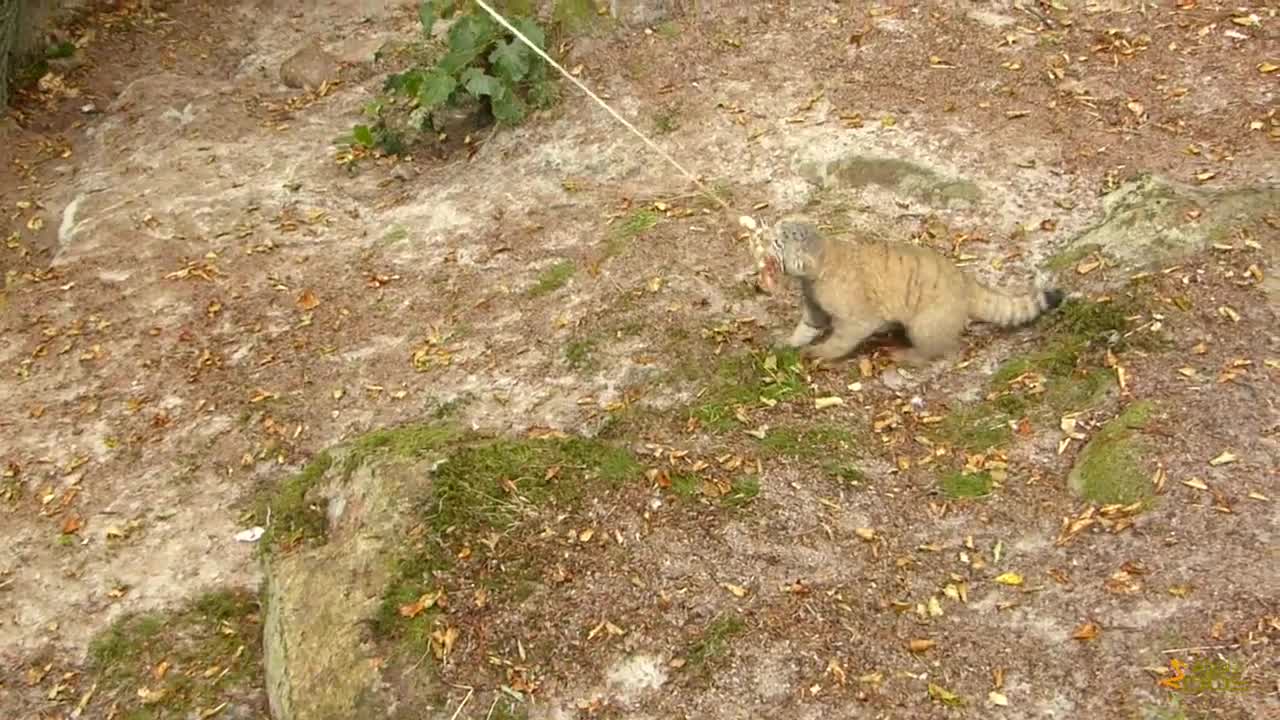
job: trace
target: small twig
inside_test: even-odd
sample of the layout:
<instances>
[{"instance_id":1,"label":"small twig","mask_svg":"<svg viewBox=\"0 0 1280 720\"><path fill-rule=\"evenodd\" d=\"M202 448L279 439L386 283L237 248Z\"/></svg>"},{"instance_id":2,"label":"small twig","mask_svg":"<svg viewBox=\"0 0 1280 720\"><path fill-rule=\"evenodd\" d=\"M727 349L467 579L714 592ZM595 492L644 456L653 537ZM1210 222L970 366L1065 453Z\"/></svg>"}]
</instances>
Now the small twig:
<instances>
[{"instance_id":1,"label":"small twig","mask_svg":"<svg viewBox=\"0 0 1280 720\"><path fill-rule=\"evenodd\" d=\"M486 716L486 720L490 720L491 719L499 699L499 697L495 695L493 702Z\"/></svg>"},{"instance_id":2,"label":"small twig","mask_svg":"<svg viewBox=\"0 0 1280 720\"><path fill-rule=\"evenodd\" d=\"M1016 7L1026 13L1034 17L1050 29L1056 29L1057 25L1052 19L1036 10L1021 3L1016 3Z\"/></svg>"},{"instance_id":3,"label":"small twig","mask_svg":"<svg viewBox=\"0 0 1280 720\"><path fill-rule=\"evenodd\" d=\"M1189 652L1200 652L1212 650L1237 649L1241 647L1240 644L1230 644L1226 645L1217 645L1197 646L1178 648L1167 649L1162 651L1163 654L1179 654Z\"/></svg>"},{"instance_id":4,"label":"small twig","mask_svg":"<svg viewBox=\"0 0 1280 720\"><path fill-rule=\"evenodd\" d=\"M474 693L474 687L468 687L466 696L464 698L452 715L450 720L456 720L463 709L469 701Z\"/></svg>"},{"instance_id":5,"label":"small twig","mask_svg":"<svg viewBox=\"0 0 1280 720\"><path fill-rule=\"evenodd\" d=\"M418 661L408 668L402 673L402 677L406 676L415 670L424 662L426 658L431 652L430 648L427 649L419 659Z\"/></svg>"}]
</instances>

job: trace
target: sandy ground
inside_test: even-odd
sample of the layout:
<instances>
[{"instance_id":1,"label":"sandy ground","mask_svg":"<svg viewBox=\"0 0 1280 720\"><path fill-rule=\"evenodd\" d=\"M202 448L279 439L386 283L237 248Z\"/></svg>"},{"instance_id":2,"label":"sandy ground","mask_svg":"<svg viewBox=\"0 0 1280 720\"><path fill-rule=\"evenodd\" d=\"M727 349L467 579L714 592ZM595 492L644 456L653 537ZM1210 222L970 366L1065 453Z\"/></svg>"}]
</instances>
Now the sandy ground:
<instances>
[{"instance_id":1,"label":"sandy ground","mask_svg":"<svg viewBox=\"0 0 1280 720\"><path fill-rule=\"evenodd\" d=\"M414 36L416 14L396 3L307 2L290 12L259 3L173 3L150 15L125 2L68 29L85 61L19 95L5 147L1 364L0 602L0 711L7 717L66 717L93 678L83 665L90 640L125 613L167 609L211 588L256 588L255 548L232 538L248 524L246 500L299 468L318 451L359 432L421 418L448 404L472 427L517 434L540 428L593 434L620 401L660 407L690 402L710 378L668 379L687 359L760 350L794 319L790 298L758 296L741 279L752 262L733 224L566 84L561 103L519 128L492 133L475 153L339 166L331 140L349 128L386 71L361 62L384 41ZM1168 496L1131 529L1055 545L1061 521L1082 510L1063 482L1076 447L1060 455L1061 429L1041 426L1007 450L1008 480L984 503L955 504L935 496L936 469L903 460L928 454L912 424L873 428L913 398L942 415L980 397L996 364L1035 345L1035 331L972 334L967 364L904 379L881 360L862 378L856 363L812 372L810 393L848 398L820 417L810 401L752 410L754 424L842 423L871 440L855 453L870 486L851 493L801 460L768 456L743 432L717 436L670 421L640 426L625 442L761 460L761 496L744 516L686 507L649 514L647 488L591 511L642 543L577 556L578 589L538 608L494 605L491 633L522 624L545 695L616 717L1055 717L1256 717L1277 712L1277 365L1276 307L1247 270L1274 273L1275 209L1135 291L1117 269L1064 277L1069 289L1103 278L1149 300L1141 325L1159 321L1171 345L1124 356L1128 384L1083 416L1092 429L1132 400L1154 400ZM976 273L1018 282L1101 216L1101 192L1139 171L1212 187L1276 183L1276 73L1279 21L1267 4L1088 2L1069 12L966 2L856 4L748 2L650 30L601 31L566 44L567 63L703 176L731 190L735 206L761 217L806 207L893 222L905 236L942 222L940 246L970 257ZM943 208L871 187L821 194L801 178L806 162L855 155L902 158L979 185L981 201ZM1243 667L1250 692L1175 697L1155 682L1171 659L1209 651ZM681 675L668 663L710 620L731 609L746 623L713 674ZM312 40L353 61L324 92L289 90L278 81L279 63ZM441 672L491 693L502 681L477 644ZM661 203L657 225L616 245L617 227L631 212ZM605 682L624 657L667 689ZM583 639L603 616L629 632L616 646ZM529 293L557 262L575 268L562 289ZM945 587L968 583L967 599L918 615ZM990 581L994 564L1026 578L1017 588ZM591 363L569 362L566 347L590 339ZM1103 629L1096 640L1071 639L1090 622ZM930 684L968 699L953 709ZM933 650L909 651L916 637L934 639ZM1228 449L1236 463L1207 464Z\"/></svg>"}]
</instances>

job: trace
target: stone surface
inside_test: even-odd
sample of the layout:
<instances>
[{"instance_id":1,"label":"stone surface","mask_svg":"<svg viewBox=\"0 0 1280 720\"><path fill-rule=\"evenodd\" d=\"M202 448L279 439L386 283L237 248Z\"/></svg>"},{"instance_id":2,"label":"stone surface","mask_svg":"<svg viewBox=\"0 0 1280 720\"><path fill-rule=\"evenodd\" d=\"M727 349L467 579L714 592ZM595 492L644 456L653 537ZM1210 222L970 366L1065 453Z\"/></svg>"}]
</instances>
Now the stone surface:
<instances>
[{"instance_id":1,"label":"stone surface","mask_svg":"<svg viewBox=\"0 0 1280 720\"><path fill-rule=\"evenodd\" d=\"M366 622L379 605L389 571L390 544L401 535L397 506L413 493L410 487L426 474L418 463L391 461L363 465L347 475L340 462L334 462L323 483L313 490L314 501L327 502L329 523L327 543L264 558L264 660L268 695L275 720L337 720L383 716L391 704L375 665L375 650L362 635Z\"/></svg>"},{"instance_id":2,"label":"stone surface","mask_svg":"<svg viewBox=\"0 0 1280 720\"><path fill-rule=\"evenodd\" d=\"M954 178L923 164L897 158L853 154L800 163L797 168L798 173L812 184L825 188L838 187L857 189L875 186L939 205L959 204L966 205L978 201L983 194L974 182L958 178Z\"/></svg>"},{"instance_id":3,"label":"stone surface","mask_svg":"<svg viewBox=\"0 0 1280 720\"><path fill-rule=\"evenodd\" d=\"M386 35L375 35L366 37L351 37L340 43L334 50L335 58L340 62L353 64L373 62L377 52L390 42L390 37Z\"/></svg>"},{"instance_id":4,"label":"stone surface","mask_svg":"<svg viewBox=\"0 0 1280 720\"><path fill-rule=\"evenodd\" d=\"M1097 430L1080 452L1068 476L1068 486L1075 495L1101 505L1112 504L1128 504L1145 499L1153 491L1149 480L1151 468L1147 466L1151 448L1139 431L1147 422L1155 410L1149 402L1139 402L1129 406L1124 411Z\"/></svg>"},{"instance_id":5,"label":"stone surface","mask_svg":"<svg viewBox=\"0 0 1280 720\"><path fill-rule=\"evenodd\" d=\"M647 25L669 19L682 12L682 0L610 0L610 11L612 16L624 24L629 25Z\"/></svg>"},{"instance_id":6,"label":"stone surface","mask_svg":"<svg viewBox=\"0 0 1280 720\"><path fill-rule=\"evenodd\" d=\"M314 42L304 47L282 63L279 73L281 82L292 88L318 87L327 80L334 78L338 70L338 59Z\"/></svg>"},{"instance_id":7,"label":"stone surface","mask_svg":"<svg viewBox=\"0 0 1280 720\"><path fill-rule=\"evenodd\" d=\"M1103 219L1074 238L1059 256L1082 255L1092 251L1099 251L1124 265L1135 269L1168 262L1205 249L1217 242L1230 243L1233 229L1267 208L1280 207L1280 187L1265 186L1217 189L1196 188L1149 175L1123 184L1103 198Z\"/></svg>"}]
</instances>

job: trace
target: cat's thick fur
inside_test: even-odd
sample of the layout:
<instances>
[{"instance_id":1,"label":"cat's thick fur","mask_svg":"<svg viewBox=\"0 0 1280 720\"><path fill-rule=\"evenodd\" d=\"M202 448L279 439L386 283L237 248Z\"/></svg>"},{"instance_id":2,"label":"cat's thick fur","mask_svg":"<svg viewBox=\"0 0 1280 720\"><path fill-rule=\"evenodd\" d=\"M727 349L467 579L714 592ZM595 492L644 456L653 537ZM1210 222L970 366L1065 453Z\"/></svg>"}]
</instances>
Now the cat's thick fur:
<instances>
[{"instance_id":1,"label":"cat's thick fur","mask_svg":"<svg viewBox=\"0 0 1280 720\"><path fill-rule=\"evenodd\" d=\"M786 343L793 347L809 346L806 351L820 358L837 359L848 354L871 335L901 324L912 347L899 357L909 364L919 365L951 354L960 345L960 337L970 319L1009 328L1029 322L1062 303L1064 295L1059 289L1038 290L1014 295L984 286L940 254L926 247L876 240L843 241L826 236L810 221L788 219L775 224L765 258L765 273L787 275L800 281L803 315ZM816 344L809 345L828 331L830 335Z\"/></svg>"}]
</instances>

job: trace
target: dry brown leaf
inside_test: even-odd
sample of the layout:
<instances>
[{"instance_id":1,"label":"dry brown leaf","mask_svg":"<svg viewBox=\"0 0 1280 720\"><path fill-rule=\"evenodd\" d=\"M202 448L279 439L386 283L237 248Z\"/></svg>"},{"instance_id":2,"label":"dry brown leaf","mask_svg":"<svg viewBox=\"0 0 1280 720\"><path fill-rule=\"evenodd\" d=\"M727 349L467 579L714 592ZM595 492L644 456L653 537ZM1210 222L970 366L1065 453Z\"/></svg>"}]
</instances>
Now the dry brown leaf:
<instances>
[{"instance_id":1,"label":"dry brown leaf","mask_svg":"<svg viewBox=\"0 0 1280 720\"><path fill-rule=\"evenodd\" d=\"M415 602L406 604L399 607L398 612L402 617L413 618L435 605L442 595L444 591L437 591L433 593L427 593L423 595Z\"/></svg>"},{"instance_id":2,"label":"dry brown leaf","mask_svg":"<svg viewBox=\"0 0 1280 720\"><path fill-rule=\"evenodd\" d=\"M1089 641L1095 639L1100 632L1100 628L1094 623L1090 622L1079 626L1072 635L1072 639L1083 641Z\"/></svg>"},{"instance_id":3,"label":"dry brown leaf","mask_svg":"<svg viewBox=\"0 0 1280 720\"><path fill-rule=\"evenodd\" d=\"M1086 275L1098 269L1102 264L1101 260L1095 259L1086 259L1078 264L1075 269L1076 272L1081 275Z\"/></svg>"},{"instance_id":4,"label":"dry brown leaf","mask_svg":"<svg viewBox=\"0 0 1280 720\"><path fill-rule=\"evenodd\" d=\"M451 652L459 636L459 631L456 627L450 626L441 630L437 630L431 634L431 638L433 641L433 649L437 658L441 660L445 659Z\"/></svg>"},{"instance_id":5,"label":"dry brown leaf","mask_svg":"<svg viewBox=\"0 0 1280 720\"><path fill-rule=\"evenodd\" d=\"M845 686L847 679L846 673L839 662L836 658L831 658L828 663L826 670L826 674L831 674L840 686Z\"/></svg>"},{"instance_id":6,"label":"dry brown leaf","mask_svg":"<svg viewBox=\"0 0 1280 720\"><path fill-rule=\"evenodd\" d=\"M1115 571L1104 583L1104 587L1110 592L1121 595L1137 593L1141 588L1141 583L1137 576L1123 569Z\"/></svg>"},{"instance_id":7,"label":"dry brown leaf","mask_svg":"<svg viewBox=\"0 0 1280 720\"><path fill-rule=\"evenodd\" d=\"M1182 481L1182 484L1197 490L1206 491L1210 489L1204 482L1197 478L1191 478L1191 479Z\"/></svg>"},{"instance_id":8,"label":"dry brown leaf","mask_svg":"<svg viewBox=\"0 0 1280 720\"><path fill-rule=\"evenodd\" d=\"M925 652L935 647L936 641L929 639L913 639L909 641L908 646L911 652L920 653Z\"/></svg>"},{"instance_id":9,"label":"dry brown leaf","mask_svg":"<svg viewBox=\"0 0 1280 720\"><path fill-rule=\"evenodd\" d=\"M71 514L64 519L61 529L62 534L67 535L71 535L77 533L83 526L83 519L77 514Z\"/></svg>"},{"instance_id":10,"label":"dry brown leaf","mask_svg":"<svg viewBox=\"0 0 1280 720\"><path fill-rule=\"evenodd\" d=\"M311 289L305 289L297 298L296 303L299 309L306 311L312 310L319 306L320 301Z\"/></svg>"}]
</instances>

